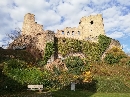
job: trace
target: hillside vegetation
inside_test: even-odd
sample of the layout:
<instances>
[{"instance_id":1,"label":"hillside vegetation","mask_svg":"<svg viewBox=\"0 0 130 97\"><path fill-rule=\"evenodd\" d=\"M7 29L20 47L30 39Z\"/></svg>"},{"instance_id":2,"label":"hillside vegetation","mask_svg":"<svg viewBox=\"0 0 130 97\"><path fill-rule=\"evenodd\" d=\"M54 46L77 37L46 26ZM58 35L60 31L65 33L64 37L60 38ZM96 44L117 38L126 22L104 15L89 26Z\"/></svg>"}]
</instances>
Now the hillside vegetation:
<instances>
[{"instance_id":1,"label":"hillside vegetation","mask_svg":"<svg viewBox=\"0 0 130 97\"><path fill-rule=\"evenodd\" d=\"M120 92L126 93L130 93L130 57L125 54L120 48L116 47L112 47L112 48L108 50L106 49L110 46L111 40L112 39L103 35L98 36L98 43L96 43L88 41L84 41L66 38L58 38L56 42L54 43L50 42L46 44L46 46L45 51L43 55L44 57L41 59L36 60L36 59L31 56L32 55L23 50L19 51L9 50L0 50L1 55L0 56L0 90L1 95L8 93L13 93L15 92L26 91L27 89L26 85L31 84L43 84L44 86L44 91L53 90L66 90L70 90L70 83L74 81L74 82L78 83L76 85L76 90L86 91L93 92L93 93L97 92L122 93ZM63 64L57 65L60 63L50 63L54 66L51 71L50 71L45 68L44 68L47 63L48 59L55 53L61 54L64 59L60 60L66 65L67 69L67 71L65 68L61 68ZM79 53L84 55L85 57L76 56L72 56L76 53ZM105 51L106 56L102 59L102 55L103 55Z\"/></svg>"}]
</instances>

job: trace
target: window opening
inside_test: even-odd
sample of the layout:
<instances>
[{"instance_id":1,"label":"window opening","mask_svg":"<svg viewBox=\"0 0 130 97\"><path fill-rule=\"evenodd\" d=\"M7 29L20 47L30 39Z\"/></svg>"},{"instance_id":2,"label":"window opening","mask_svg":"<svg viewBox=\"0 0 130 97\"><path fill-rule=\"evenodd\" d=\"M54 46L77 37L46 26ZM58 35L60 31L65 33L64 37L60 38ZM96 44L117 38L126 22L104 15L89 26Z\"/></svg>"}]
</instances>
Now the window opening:
<instances>
[{"instance_id":1,"label":"window opening","mask_svg":"<svg viewBox=\"0 0 130 97\"><path fill-rule=\"evenodd\" d=\"M65 42L67 40L64 39L61 41Z\"/></svg>"},{"instance_id":2,"label":"window opening","mask_svg":"<svg viewBox=\"0 0 130 97\"><path fill-rule=\"evenodd\" d=\"M68 30L67 35L69 35L69 31Z\"/></svg>"},{"instance_id":3,"label":"window opening","mask_svg":"<svg viewBox=\"0 0 130 97\"><path fill-rule=\"evenodd\" d=\"M78 31L78 35L80 35L80 31Z\"/></svg>"},{"instance_id":4,"label":"window opening","mask_svg":"<svg viewBox=\"0 0 130 97\"><path fill-rule=\"evenodd\" d=\"M93 22L93 21L90 22L92 26Z\"/></svg>"},{"instance_id":5,"label":"window opening","mask_svg":"<svg viewBox=\"0 0 130 97\"><path fill-rule=\"evenodd\" d=\"M72 31L72 35L74 35L74 31Z\"/></svg>"},{"instance_id":6,"label":"window opening","mask_svg":"<svg viewBox=\"0 0 130 97\"><path fill-rule=\"evenodd\" d=\"M62 31L62 34L64 34L64 31Z\"/></svg>"}]
</instances>

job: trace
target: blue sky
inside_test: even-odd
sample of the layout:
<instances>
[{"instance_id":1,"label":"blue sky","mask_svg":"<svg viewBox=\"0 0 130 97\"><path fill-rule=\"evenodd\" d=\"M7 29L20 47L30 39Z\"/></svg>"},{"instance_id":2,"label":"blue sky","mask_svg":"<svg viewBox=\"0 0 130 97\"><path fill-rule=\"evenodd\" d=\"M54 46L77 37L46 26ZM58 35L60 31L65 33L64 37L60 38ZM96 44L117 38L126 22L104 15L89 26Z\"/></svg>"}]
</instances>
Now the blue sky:
<instances>
[{"instance_id":1,"label":"blue sky","mask_svg":"<svg viewBox=\"0 0 130 97\"><path fill-rule=\"evenodd\" d=\"M104 27L106 35L110 37L120 41L121 45L123 46L123 50L127 53L128 52L130 52L130 0L1 0L0 3L0 46L4 45L12 41L8 39L7 34L12 33L11 31L13 31L16 27L22 28L23 18L26 13L30 13L35 14L36 22L43 25L43 29L48 30L52 30L57 31L57 29L62 29L66 27L77 27L81 17L86 16L100 14L102 14L104 22Z\"/></svg>"}]
</instances>

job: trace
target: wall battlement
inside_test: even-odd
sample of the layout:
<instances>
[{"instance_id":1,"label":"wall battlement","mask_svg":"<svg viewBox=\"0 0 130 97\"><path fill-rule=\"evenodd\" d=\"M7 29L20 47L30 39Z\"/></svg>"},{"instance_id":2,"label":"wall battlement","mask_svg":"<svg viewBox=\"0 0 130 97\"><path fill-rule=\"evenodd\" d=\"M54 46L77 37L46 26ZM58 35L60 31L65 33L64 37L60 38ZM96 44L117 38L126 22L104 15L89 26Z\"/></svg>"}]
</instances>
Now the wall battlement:
<instances>
[{"instance_id":1,"label":"wall battlement","mask_svg":"<svg viewBox=\"0 0 130 97\"><path fill-rule=\"evenodd\" d=\"M62 30L57 30L56 37L60 37L71 38L82 40L92 40L93 42L97 41L98 36L101 34L101 35L105 35L103 20L102 15L100 14L96 15L91 15L87 17L85 16L81 18L79 24L77 28L76 27L70 28L72 27L67 27Z\"/></svg>"}]
</instances>

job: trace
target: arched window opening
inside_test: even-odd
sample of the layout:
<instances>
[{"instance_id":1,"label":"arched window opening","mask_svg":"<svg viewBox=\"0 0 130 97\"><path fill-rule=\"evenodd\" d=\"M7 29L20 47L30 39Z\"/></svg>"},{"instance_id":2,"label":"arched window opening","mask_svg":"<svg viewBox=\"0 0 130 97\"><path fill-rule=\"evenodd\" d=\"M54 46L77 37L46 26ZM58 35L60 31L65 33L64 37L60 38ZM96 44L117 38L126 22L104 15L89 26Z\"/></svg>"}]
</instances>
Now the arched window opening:
<instances>
[{"instance_id":1,"label":"arched window opening","mask_svg":"<svg viewBox=\"0 0 130 97\"><path fill-rule=\"evenodd\" d=\"M74 31L72 31L72 35L74 35Z\"/></svg>"},{"instance_id":2,"label":"arched window opening","mask_svg":"<svg viewBox=\"0 0 130 97\"><path fill-rule=\"evenodd\" d=\"M67 35L69 35L70 34L68 30Z\"/></svg>"}]
</instances>

